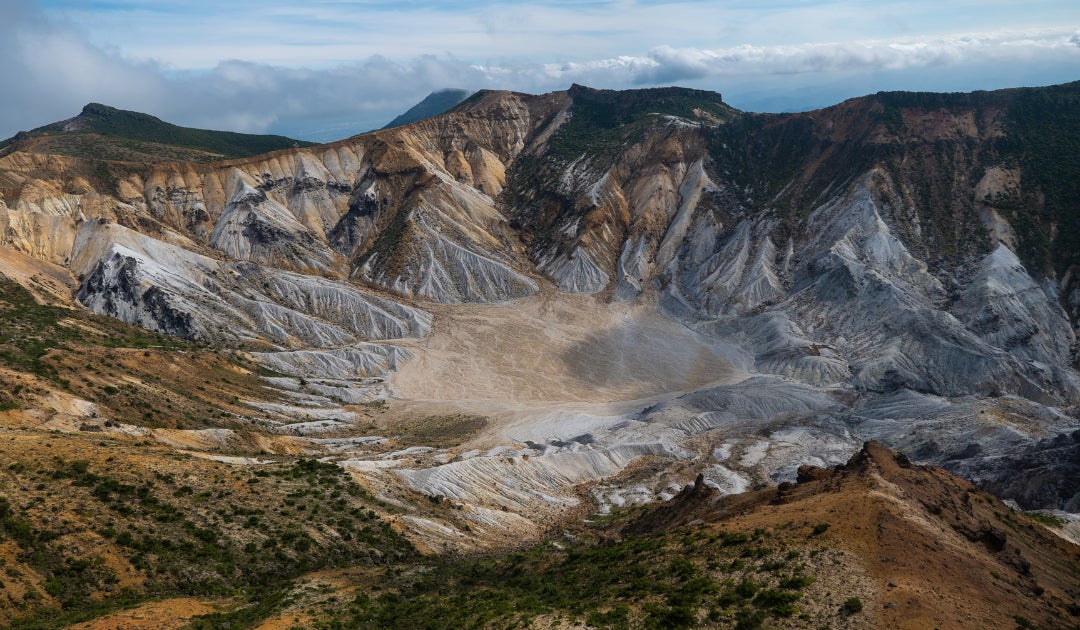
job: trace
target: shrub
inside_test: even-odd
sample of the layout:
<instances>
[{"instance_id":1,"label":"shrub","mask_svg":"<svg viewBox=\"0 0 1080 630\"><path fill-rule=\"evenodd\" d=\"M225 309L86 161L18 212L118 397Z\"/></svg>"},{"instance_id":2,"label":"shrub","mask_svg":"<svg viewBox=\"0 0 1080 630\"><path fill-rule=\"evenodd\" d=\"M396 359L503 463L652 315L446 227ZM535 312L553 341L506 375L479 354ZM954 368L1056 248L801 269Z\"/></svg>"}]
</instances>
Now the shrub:
<instances>
[{"instance_id":1,"label":"shrub","mask_svg":"<svg viewBox=\"0 0 1080 630\"><path fill-rule=\"evenodd\" d=\"M766 610L777 616L786 617L793 615L796 611L793 603L801 597L801 593L792 592L771 588L760 591L753 600L753 604L760 609Z\"/></svg>"},{"instance_id":2,"label":"shrub","mask_svg":"<svg viewBox=\"0 0 1080 630\"><path fill-rule=\"evenodd\" d=\"M1065 523L1062 519L1052 514L1044 513L1028 513L1027 516L1036 521L1046 526L1058 528L1062 527Z\"/></svg>"}]
</instances>

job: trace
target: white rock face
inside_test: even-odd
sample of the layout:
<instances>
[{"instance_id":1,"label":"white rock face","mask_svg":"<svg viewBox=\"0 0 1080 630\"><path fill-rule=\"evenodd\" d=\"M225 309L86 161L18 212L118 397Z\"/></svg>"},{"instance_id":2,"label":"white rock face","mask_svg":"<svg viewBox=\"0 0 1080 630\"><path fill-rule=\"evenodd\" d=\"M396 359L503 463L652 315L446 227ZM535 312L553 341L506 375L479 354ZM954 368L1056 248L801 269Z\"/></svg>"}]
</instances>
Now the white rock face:
<instances>
[{"instance_id":1,"label":"white rock face","mask_svg":"<svg viewBox=\"0 0 1080 630\"><path fill-rule=\"evenodd\" d=\"M305 350L265 353L252 353L253 358L270 368L282 373L312 378L348 381L373 376L381 376L397 369L400 364L413 355L408 350L385 344L364 343L328 350ZM327 393L337 394L332 390Z\"/></svg>"},{"instance_id":2,"label":"white rock face","mask_svg":"<svg viewBox=\"0 0 1080 630\"><path fill-rule=\"evenodd\" d=\"M772 311L756 315L710 322L701 325L701 329L719 338L737 340L740 345L753 349L755 367L762 372L781 375L812 385L841 385L851 380L851 367L838 349L816 342L783 312Z\"/></svg>"},{"instance_id":3,"label":"white rock face","mask_svg":"<svg viewBox=\"0 0 1080 630\"><path fill-rule=\"evenodd\" d=\"M318 277L268 269L264 267L244 266L240 270L249 286L261 286L267 296L283 306L333 324L351 333L357 338L376 339L421 338L431 326L431 316L425 312L403 306L399 303L361 291L341 282Z\"/></svg>"},{"instance_id":4,"label":"white rock face","mask_svg":"<svg viewBox=\"0 0 1080 630\"><path fill-rule=\"evenodd\" d=\"M555 453L538 457L525 457L521 455L478 457L429 469L397 471L409 488L433 496L444 496L473 504L508 508L521 511L534 510L542 506L576 505L579 501L573 494L574 487L587 482L594 482L618 473L639 456L663 453L663 446L658 445L629 445L606 449L592 449Z\"/></svg>"},{"instance_id":5,"label":"white rock face","mask_svg":"<svg viewBox=\"0 0 1080 630\"><path fill-rule=\"evenodd\" d=\"M295 268L311 272L328 271L333 263L334 254L324 242L316 238L307 227L296 219L287 207L271 199L263 191L253 188L238 174L236 190L210 235L209 244L233 259L250 261L266 265Z\"/></svg>"},{"instance_id":6,"label":"white rock face","mask_svg":"<svg viewBox=\"0 0 1080 630\"><path fill-rule=\"evenodd\" d=\"M675 256L677 250L687 237L692 225L693 213L697 210L703 196L707 191L714 190L715 186L705 173L703 160L699 160L690 166L682 182L678 192L679 203L678 208L668 227L665 235L659 246L656 258L657 266L662 267L667 266Z\"/></svg>"},{"instance_id":7,"label":"white rock face","mask_svg":"<svg viewBox=\"0 0 1080 630\"><path fill-rule=\"evenodd\" d=\"M191 249L218 252L229 260L309 274L358 277L407 297L450 303L509 301L538 291L521 244L493 200L506 185L506 168L523 147L532 127L531 112L516 94L495 96L489 110L498 112L498 120L462 115L453 135L439 125L420 124L329 145L221 163L197 164L161 163L116 182L118 201L103 194L64 192L71 184L60 179L71 165L53 156L13 156L0 169L18 168L17 178L24 182L47 167L56 170L58 181L31 181L21 186L20 196L0 209L0 222L5 244L37 258L68 265L79 223L86 218L105 218L159 237L164 229L190 240Z\"/></svg>"},{"instance_id":8,"label":"white rock face","mask_svg":"<svg viewBox=\"0 0 1080 630\"><path fill-rule=\"evenodd\" d=\"M554 280L560 290L570 293L589 294L597 293L603 290L609 282L609 277L591 258L587 252L579 249L567 254L557 254L546 260L542 260L538 268L543 271Z\"/></svg>"},{"instance_id":9,"label":"white rock face","mask_svg":"<svg viewBox=\"0 0 1080 630\"><path fill-rule=\"evenodd\" d=\"M534 294L538 290L535 282L514 270L506 263L492 257L478 254L438 234L432 234L428 239L416 244L416 250L408 268L402 271L391 280L388 275L375 270L379 258L371 258L360 270L362 277L384 285L401 294L444 303L497 303Z\"/></svg>"},{"instance_id":10,"label":"white rock face","mask_svg":"<svg viewBox=\"0 0 1080 630\"><path fill-rule=\"evenodd\" d=\"M993 252L981 261L979 272L964 290L953 308L954 314L971 330L988 343L1025 359L1054 367L1067 363L1076 338L1052 287L1049 294L1035 283L1012 251L1002 243Z\"/></svg>"},{"instance_id":11,"label":"white rock face","mask_svg":"<svg viewBox=\"0 0 1080 630\"><path fill-rule=\"evenodd\" d=\"M265 340L287 347L334 348L362 341L422 337L432 324L430 314L362 291L346 283L245 263L224 263L154 239L113 224L92 221L83 224L75 248L76 267L86 278L78 294L81 301L93 310L164 333L202 341Z\"/></svg>"},{"instance_id":12,"label":"white rock face","mask_svg":"<svg viewBox=\"0 0 1080 630\"><path fill-rule=\"evenodd\" d=\"M72 245L77 231L78 198L72 199L69 194L59 199L50 198L51 203L40 205L21 201L13 208L9 208L5 205L0 205L0 234L4 245L35 258L61 265L69 264Z\"/></svg>"},{"instance_id":13,"label":"white rock face","mask_svg":"<svg viewBox=\"0 0 1080 630\"><path fill-rule=\"evenodd\" d=\"M711 315L719 315L729 313L746 314L769 302L776 301L786 295L776 268L777 248L765 231L769 228L764 224L752 225L744 220L716 252L699 263L695 262L685 266L680 278L679 290L681 295L694 306ZM692 252L700 252L709 246L707 242L711 230L703 229L687 247ZM755 237L754 232L761 234Z\"/></svg>"},{"instance_id":14,"label":"white rock face","mask_svg":"<svg viewBox=\"0 0 1080 630\"><path fill-rule=\"evenodd\" d=\"M1074 373L1065 366L1074 339L1063 310L1031 278L1003 244L989 257L951 305L941 282L907 248L883 219L873 188L876 175L871 173L809 216L804 237L794 244L792 253L780 256L765 222L740 222L728 237L719 239L712 254L700 236L685 243L674 263L678 280L669 284L661 301L666 311L693 324L699 330L747 347L755 357L756 370L792 377L813 385L846 385L867 393L906 389L948 396L1013 393L1045 402L1075 401L1080 393Z\"/></svg>"},{"instance_id":15,"label":"white rock face","mask_svg":"<svg viewBox=\"0 0 1080 630\"><path fill-rule=\"evenodd\" d=\"M649 265L647 254L648 239L640 238L636 240L630 238L624 242L617 264L617 282L615 292L616 298L620 300L630 300L640 295Z\"/></svg>"}]
</instances>

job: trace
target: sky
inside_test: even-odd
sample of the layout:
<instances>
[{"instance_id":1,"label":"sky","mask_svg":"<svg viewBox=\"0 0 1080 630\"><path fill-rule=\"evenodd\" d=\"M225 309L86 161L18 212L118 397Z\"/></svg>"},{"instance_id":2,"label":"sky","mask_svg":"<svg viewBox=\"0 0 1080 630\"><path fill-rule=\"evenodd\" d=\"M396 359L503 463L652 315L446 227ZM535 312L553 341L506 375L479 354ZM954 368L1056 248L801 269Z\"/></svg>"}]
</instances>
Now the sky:
<instances>
[{"instance_id":1,"label":"sky","mask_svg":"<svg viewBox=\"0 0 1080 630\"><path fill-rule=\"evenodd\" d=\"M1075 0L760 0L756 1L536 0L523 2L399 0L317 0L302 2L275 0L0 0L0 138L76 115L88 101L145 112L181 125L329 141L381 126L432 91L445 88L506 89L535 93L565 89L573 83L611 89L677 85L719 91L731 105L749 111L802 111L881 90L963 91L1080 81L1080 3Z\"/></svg>"}]
</instances>

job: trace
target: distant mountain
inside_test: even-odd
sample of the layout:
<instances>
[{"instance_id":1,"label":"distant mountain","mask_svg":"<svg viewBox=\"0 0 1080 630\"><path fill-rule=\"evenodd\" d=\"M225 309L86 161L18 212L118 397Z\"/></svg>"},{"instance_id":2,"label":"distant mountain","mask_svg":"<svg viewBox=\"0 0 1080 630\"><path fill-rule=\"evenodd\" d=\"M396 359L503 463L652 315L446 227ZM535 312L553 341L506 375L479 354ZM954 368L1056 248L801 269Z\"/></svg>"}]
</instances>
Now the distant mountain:
<instances>
[{"instance_id":1,"label":"distant mountain","mask_svg":"<svg viewBox=\"0 0 1080 630\"><path fill-rule=\"evenodd\" d=\"M118 109L97 103L90 103L75 117L34 129L30 132L22 132L0 144L0 151L16 150L132 162L153 162L182 160L201 161L247 157L282 149L305 147L316 144L276 135L261 135L188 128L165 122L151 115Z\"/></svg>"},{"instance_id":2,"label":"distant mountain","mask_svg":"<svg viewBox=\"0 0 1080 630\"><path fill-rule=\"evenodd\" d=\"M404 125L441 114L453 108L469 97L473 92L460 89L445 89L431 93L421 101L386 125L383 129L387 129Z\"/></svg>"}]
</instances>

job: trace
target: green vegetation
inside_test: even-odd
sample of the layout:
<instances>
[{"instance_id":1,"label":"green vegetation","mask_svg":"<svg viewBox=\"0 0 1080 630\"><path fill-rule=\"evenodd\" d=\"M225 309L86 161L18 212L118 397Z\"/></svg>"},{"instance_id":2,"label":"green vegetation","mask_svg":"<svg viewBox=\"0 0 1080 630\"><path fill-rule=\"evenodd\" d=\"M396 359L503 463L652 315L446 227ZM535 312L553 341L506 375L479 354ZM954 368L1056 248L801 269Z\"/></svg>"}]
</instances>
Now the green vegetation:
<instances>
[{"instance_id":1,"label":"green vegetation","mask_svg":"<svg viewBox=\"0 0 1080 630\"><path fill-rule=\"evenodd\" d=\"M567 163L586 154L594 159L612 154L628 143L641 140L645 129L664 116L675 116L695 122L716 123L729 120L737 112L722 102L720 94L713 92L680 88L663 88L619 91L597 90L575 85L569 90L572 101L569 119L551 138L547 155Z\"/></svg>"},{"instance_id":2,"label":"green vegetation","mask_svg":"<svg viewBox=\"0 0 1080 630\"><path fill-rule=\"evenodd\" d=\"M17 144L28 137L59 135L70 141L61 143L53 142L49 146L63 154L79 157L102 157L96 142L90 148L90 155L85 154L87 149L78 142L78 135L99 134L108 138L126 140L126 145L113 147L114 151L125 149L129 151L128 158L137 153L152 158L159 155L164 159L177 159L168 153L167 147L178 147L212 154L220 158L233 158L253 156L277 150L316 144L275 135L259 135L188 128L170 124L150 115L117 109L92 102L84 107L77 120L82 128L77 131L64 131L65 123L56 123L33 130L28 136L18 136L8 141Z\"/></svg>"},{"instance_id":3,"label":"green vegetation","mask_svg":"<svg viewBox=\"0 0 1080 630\"><path fill-rule=\"evenodd\" d=\"M918 214L920 231L911 233L908 244L930 259L958 259L987 248L984 228L975 211L972 190L989 166L1020 168L1020 186L992 202L1018 232L1020 260L1033 272L1056 270L1060 278L1070 266L1080 263L1080 211L1075 201L1080 194L1080 105L1080 82L1052 87L951 94L903 92L880 93L812 113L783 115L745 114L709 131L709 150L716 168L747 196L743 201L751 210L773 209L789 229L855 178L881 166L912 198L894 202L899 206L910 204ZM973 121L962 133L955 130Z\"/></svg>"},{"instance_id":4,"label":"green vegetation","mask_svg":"<svg viewBox=\"0 0 1080 630\"><path fill-rule=\"evenodd\" d=\"M859 612L863 609L863 605L861 601L858 597L851 597L846 599L843 605L843 607L847 612L851 613L855 613Z\"/></svg>"},{"instance_id":5,"label":"green vegetation","mask_svg":"<svg viewBox=\"0 0 1080 630\"><path fill-rule=\"evenodd\" d=\"M82 132L35 136L26 136L23 142L13 142L12 149L27 148L36 153L61 155L82 158L91 162L97 160L107 161L111 170L136 173L142 164L173 161L206 162L223 159L221 155L200 150L129 139L119 136L108 136L93 132ZM86 173L92 178L99 176L92 170ZM0 148L0 155L5 150Z\"/></svg>"},{"instance_id":6,"label":"green vegetation","mask_svg":"<svg viewBox=\"0 0 1080 630\"><path fill-rule=\"evenodd\" d=\"M428 446L439 448L448 448L462 443L485 427L489 423L485 417L462 414L434 416L424 417L405 422L398 426L400 433L396 438L404 444L412 444Z\"/></svg>"},{"instance_id":7,"label":"green vegetation","mask_svg":"<svg viewBox=\"0 0 1080 630\"><path fill-rule=\"evenodd\" d=\"M511 216L511 226L528 226L539 245L564 238L553 229L561 224L565 214L576 212L572 200L557 192L560 188L559 182L567 167L583 157L597 177L604 172L626 148L645 141L652 131L663 128L664 117L678 117L686 122L714 125L736 118L739 112L724 103L718 93L684 88L663 88L621 91L599 90L575 85L568 91L572 100L568 119L547 140L547 150L541 154L524 154L518 158L509 177L504 199ZM479 93L465 103L480 98Z\"/></svg>"},{"instance_id":8,"label":"green vegetation","mask_svg":"<svg viewBox=\"0 0 1080 630\"><path fill-rule=\"evenodd\" d=\"M159 334L105 316L49 304L39 304L26 288L0 275L0 365L26 375L0 390L0 411L25 408L47 392L46 382L99 405L111 420L152 427L188 428L232 426L244 429L232 415L245 413L241 401L256 392L266 396L260 377L268 371L234 354L210 350L199 344ZM161 366L179 363L187 366L181 378L161 378ZM45 286L33 277L27 286Z\"/></svg>"},{"instance_id":9,"label":"green vegetation","mask_svg":"<svg viewBox=\"0 0 1080 630\"><path fill-rule=\"evenodd\" d=\"M815 581L796 560L800 554L787 552L768 530L760 530L752 536L738 532L679 530L614 540L603 536L562 543L544 543L507 554L438 563L403 573L387 572L377 592L364 592L337 609L323 611L319 628L348 628L527 627L539 617L561 618L599 628L691 628L707 622L725 621L743 628L760 628L768 619L795 616L804 589Z\"/></svg>"},{"instance_id":10,"label":"green vegetation","mask_svg":"<svg viewBox=\"0 0 1080 630\"><path fill-rule=\"evenodd\" d=\"M386 258L395 252L405 234L408 227L408 212L398 209L390 217L389 221L381 228L377 237L373 243L358 259L355 264L360 267L377 254L381 263L387 264Z\"/></svg>"},{"instance_id":11,"label":"green vegetation","mask_svg":"<svg viewBox=\"0 0 1080 630\"><path fill-rule=\"evenodd\" d=\"M108 348L138 348L191 349L193 344L124 324L114 319L56 306L38 304L31 293L16 282L0 276L0 365L31 374L65 385L65 381L61 379L56 365L48 356L52 350L71 344L93 343Z\"/></svg>"},{"instance_id":12,"label":"green vegetation","mask_svg":"<svg viewBox=\"0 0 1080 630\"><path fill-rule=\"evenodd\" d=\"M749 201L754 209L762 209L776 201L784 213L797 218L804 217L825 190L843 184L864 168L863 164L876 162L881 153L877 148L861 146L857 143L835 143L823 138L816 119L809 115L744 114L728 123L711 130L708 138L710 155L740 189L749 192ZM776 196L794 181L796 185L782 199ZM815 170L806 171L807 165L819 160Z\"/></svg>"},{"instance_id":13,"label":"green vegetation","mask_svg":"<svg viewBox=\"0 0 1080 630\"><path fill-rule=\"evenodd\" d=\"M58 609L42 607L11 623L12 628L54 628L96 616L116 607L131 605L150 597L193 596L229 596L245 593L245 602L230 613L205 617L204 627L221 627L220 621L254 619L268 613L276 595L298 576L314 570L373 563L380 557L399 562L413 558L415 550L372 510L387 508L356 485L339 466L306 459L252 473L233 470L190 486L165 473L145 480L117 463L101 464L57 458L41 467L8 466L24 488L33 485L46 493L42 498L43 509L59 494L67 504L85 504L84 513L99 515L90 531L79 535L97 537L145 577L140 587L113 589L119 578L97 554L103 545L72 545L68 537L87 526L20 515L6 499L0 498L0 538L14 541L22 551L20 559L47 579L43 589L60 605ZM266 487L237 489L237 482L261 479ZM90 597L96 593L112 593L101 599Z\"/></svg>"},{"instance_id":14,"label":"green vegetation","mask_svg":"<svg viewBox=\"0 0 1080 630\"><path fill-rule=\"evenodd\" d=\"M63 545L57 544L58 533L52 529L36 529L27 519L19 517L7 499L0 495L0 541L7 540L13 541L21 551L23 559L31 566L50 575L44 586L46 593L60 601L63 607L78 611L70 615L61 615L53 620L47 619L57 611L45 610L41 614L15 621L10 628L60 627L62 623L69 623L98 616L135 603L139 598L129 589L116 590L112 597L101 600L90 599L88 595L95 588L110 587L118 582L114 573L106 567L102 557L97 555L74 558L65 552ZM8 575L11 579L18 574L9 570Z\"/></svg>"},{"instance_id":15,"label":"green vegetation","mask_svg":"<svg viewBox=\"0 0 1080 630\"><path fill-rule=\"evenodd\" d=\"M873 97L885 106L886 126L902 142L903 154L894 160L909 165L905 172L913 182L927 220L922 225L938 225L939 242L946 247L963 246L967 231L978 224L963 224L962 219L973 216L969 202L971 190L989 166L1002 166L1021 169L1020 186L993 200L994 207L1004 214L1016 231L1019 242L1017 253L1027 268L1035 273L1056 269L1059 274L1080 260L1080 216L1075 201L1080 193L1080 168L1075 157L1080 149L1080 81L1057 86L946 94L903 92L881 93ZM969 112L985 138L939 139L930 144L895 122L903 109L918 113L946 111L959 116ZM983 128L998 111L1005 135L998 136Z\"/></svg>"},{"instance_id":16,"label":"green vegetation","mask_svg":"<svg viewBox=\"0 0 1080 630\"><path fill-rule=\"evenodd\" d=\"M1037 512L1027 513L1027 516L1033 520L1049 527L1060 528L1064 526L1065 522L1060 518L1052 514Z\"/></svg>"},{"instance_id":17,"label":"green vegetation","mask_svg":"<svg viewBox=\"0 0 1080 630\"><path fill-rule=\"evenodd\" d=\"M1015 216L1010 217L1025 245L1020 252L1021 258L1033 271L1053 267L1061 275L1072 265L1080 264L1080 192L1080 129L1080 81L1064 85L1011 91L1014 96L1008 111L1007 135L1000 147L1003 159L1017 162L1022 168L1018 205L1014 210Z\"/></svg>"}]
</instances>

